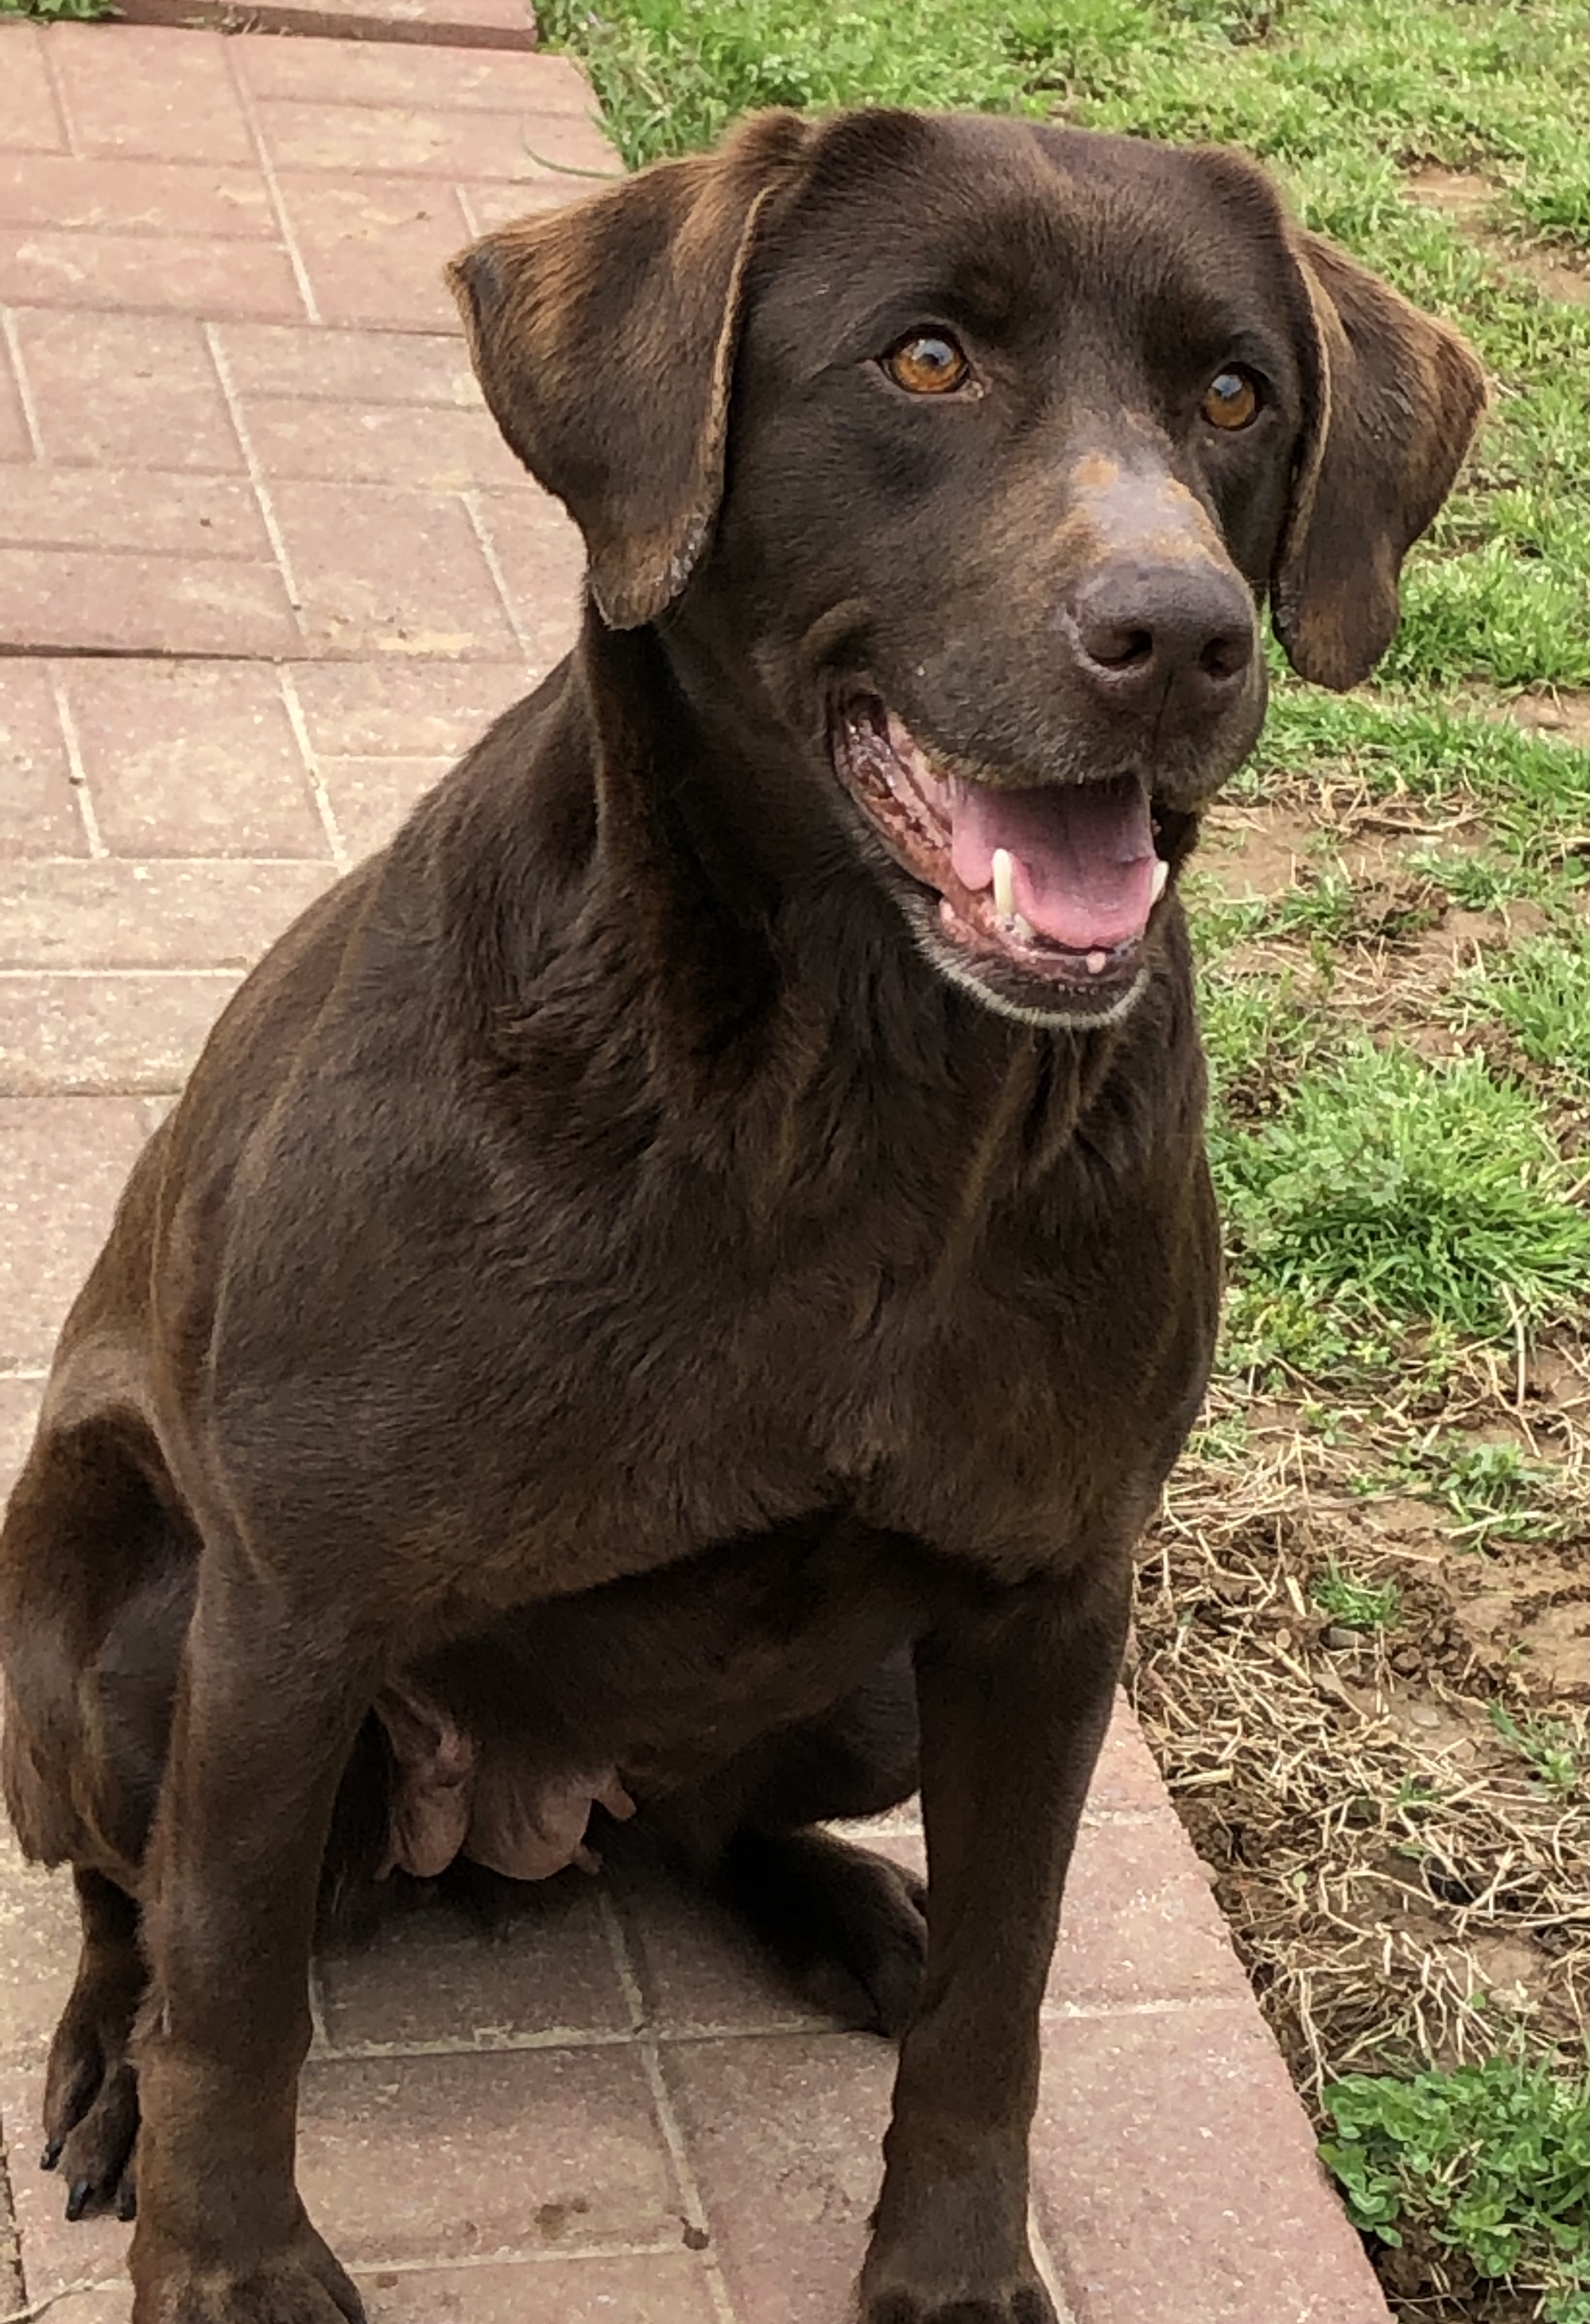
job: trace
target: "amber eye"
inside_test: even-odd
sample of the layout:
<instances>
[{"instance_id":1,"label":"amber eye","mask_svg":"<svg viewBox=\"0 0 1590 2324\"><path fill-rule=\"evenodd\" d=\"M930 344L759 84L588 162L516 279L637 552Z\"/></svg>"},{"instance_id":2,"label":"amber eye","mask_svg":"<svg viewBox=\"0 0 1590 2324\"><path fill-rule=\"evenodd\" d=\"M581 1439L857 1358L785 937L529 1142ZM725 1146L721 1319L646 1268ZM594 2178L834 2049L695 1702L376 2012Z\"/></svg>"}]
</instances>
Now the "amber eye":
<instances>
[{"instance_id":1,"label":"amber eye","mask_svg":"<svg viewBox=\"0 0 1590 2324\"><path fill-rule=\"evenodd\" d=\"M1201 407L1203 417L1214 426L1224 430L1239 430L1251 423L1260 409L1260 398L1254 382L1246 372L1229 367L1217 374L1206 392Z\"/></svg>"},{"instance_id":2,"label":"amber eye","mask_svg":"<svg viewBox=\"0 0 1590 2324\"><path fill-rule=\"evenodd\" d=\"M948 392L965 384L970 374L970 364L964 352L954 339L938 332L913 332L899 342L883 359L883 366L893 382L911 394L932 395Z\"/></svg>"}]
</instances>

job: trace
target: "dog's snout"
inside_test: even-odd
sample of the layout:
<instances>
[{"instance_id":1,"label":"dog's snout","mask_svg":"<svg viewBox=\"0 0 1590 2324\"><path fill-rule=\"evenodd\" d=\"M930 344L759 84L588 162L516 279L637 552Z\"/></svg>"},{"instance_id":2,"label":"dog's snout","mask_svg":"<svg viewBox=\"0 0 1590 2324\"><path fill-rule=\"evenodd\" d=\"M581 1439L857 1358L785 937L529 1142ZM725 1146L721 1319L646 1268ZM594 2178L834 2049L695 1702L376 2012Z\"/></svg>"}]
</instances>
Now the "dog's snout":
<instances>
[{"instance_id":1,"label":"dog's snout","mask_svg":"<svg viewBox=\"0 0 1590 2324\"><path fill-rule=\"evenodd\" d=\"M1134 562L1109 566L1087 577L1074 592L1064 629L1080 675L1098 692L1123 707L1175 696L1187 715L1215 713L1240 690L1257 650L1253 604L1240 579L1200 560L1148 567Z\"/></svg>"}]
</instances>

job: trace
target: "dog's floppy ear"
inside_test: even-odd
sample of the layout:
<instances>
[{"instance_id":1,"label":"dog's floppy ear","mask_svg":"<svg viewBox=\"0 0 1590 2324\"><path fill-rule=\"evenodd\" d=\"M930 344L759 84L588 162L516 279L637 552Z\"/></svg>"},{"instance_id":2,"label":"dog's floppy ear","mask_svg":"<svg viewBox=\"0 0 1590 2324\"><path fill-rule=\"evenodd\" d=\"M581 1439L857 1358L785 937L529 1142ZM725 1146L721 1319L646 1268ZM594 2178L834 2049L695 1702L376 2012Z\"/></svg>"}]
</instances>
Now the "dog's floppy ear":
<instances>
[{"instance_id":1,"label":"dog's floppy ear","mask_svg":"<svg viewBox=\"0 0 1590 2324\"><path fill-rule=\"evenodd\" d=\"M605 622L624 630L654 620L679 594L707 538L721 493L727 407L744 278L761 203L793 168L811 133L793 113L756 115L717 153L658 164L568 209L513 224L476 242L448 268L485 397L507 442L535 478L566 505L586 539L590 591Z\"/></svg>"},{"instance_id":2,"label":"dog's floppy ear","mask_svg":"<svg viewBox=\"0 0 1590 2324\"><path fill-rule=\"evenodd\" d=\"M1403 558L1447 495L1485 405L1485 379L1476 357L1456 333L1414 308L1390 287L1317 235L1299 234L1295 244L1313 315L1311 412L1271 590L1273 625L1293 667L1306 678L1341 690L1370 674L1391 641L1398 622L1398 583Z\"/></svg>"}]
</instances>

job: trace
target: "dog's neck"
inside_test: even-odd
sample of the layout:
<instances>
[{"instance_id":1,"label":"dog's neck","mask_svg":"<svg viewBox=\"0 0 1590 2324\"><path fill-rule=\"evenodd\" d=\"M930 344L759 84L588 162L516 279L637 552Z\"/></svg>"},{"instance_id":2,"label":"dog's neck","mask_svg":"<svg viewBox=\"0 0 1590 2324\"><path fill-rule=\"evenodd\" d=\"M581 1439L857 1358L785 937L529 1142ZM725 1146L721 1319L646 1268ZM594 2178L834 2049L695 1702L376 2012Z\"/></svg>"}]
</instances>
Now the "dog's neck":
<instances>
[{"instance_id":1,"label":"dog's neck","mask_svg":"<svg viewBox=\"0 0 1590 2324\"><path fill-rule=\"evenodd\" d=\"M741 1188L747 1213L818 1208L866 1177L869 1156L938 1155L932 1172L953 1207L977 1206L1051 1175L1082 1128L1125 1158L1162 1135L1155 1120L1126 1120L1116 1084L1153 1086L1157 1120L1196 1049L1180 1038L1191 1019L1184 963L1123 1025L1079 1037L1009 1022L950 984L921 956L902 914L846 835L840 807L823 798L827 767L805 761L781 722L729 695L702 709L689 652L652 630L613 632L589 613L581 642L547 700L540 762L556 774L532 799L500 800L501 847L468 854L493 889L485 910L498 930L491 991L479 993L495 1051L532 1102L599 1120L613 1154L661 1137ZM1148 1043L1169 1069L1134 1077L1115 1070L1122 1054ZM523 880L525 846L554 879ZM550 898L532 926L523 916L527 892Z\"/></svg>"},{"instance_id":2,"label":"dog's neck","mask_svg":"<svg viewBox=\"0 0 1590 2324\"><path fill-rule=\"evenodd\" d=\"M917 1122L921 1139L960 1149L977 1183L1049 1168L1110 1074L1122 1038L1115 1028L1080 1036L1012 1024L949 982L921 954L905 918L858 849L821 731L796 733L766 700L749 697L687 626L614 632L588 612L577 661L592 742L598 813L588 879L637 968L659 1054L668 1054L700 1094L733 1090L742 1130L753 1114L765 1125L759 1150L809 1158L836 1141L851 1148L870 1118L883 1147L898 1148L901 1119ZM753 655L734 655L737 670L754 669Z\"/></svg>"}]
</instances>

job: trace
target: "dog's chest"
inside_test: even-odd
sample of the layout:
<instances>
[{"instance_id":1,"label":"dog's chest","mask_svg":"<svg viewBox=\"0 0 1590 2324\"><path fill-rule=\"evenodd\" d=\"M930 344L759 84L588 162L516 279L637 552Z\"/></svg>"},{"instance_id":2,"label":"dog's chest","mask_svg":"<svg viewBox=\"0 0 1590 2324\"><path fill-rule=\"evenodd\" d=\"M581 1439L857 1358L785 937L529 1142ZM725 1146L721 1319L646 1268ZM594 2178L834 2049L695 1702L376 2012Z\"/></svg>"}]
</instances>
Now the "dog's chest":
<instances>
[{"instance_id":1,"label":"dog's chest","mask_svg":"<svg viewBox=\"0 0 1590 2324\"><path fill-rule=\"evenodd\" d=\"M559 1589L615 1582L827 1510L1014 1574L1089 1526L1090 1511L1136 1494L1164 1424L1165 1397L1135 1320L1125 1328L1105 1277L1063 1248L982 1240L971 1253L883 1248L862 1260L846 1236L753 1281L729 1249L716 1267L672 1277L667 1294L539 1324L519 1342L541 1360L522 1366L516 1399L522 1416L470 1470L477 1496L464 1522L479 1548L470 1582L489 1603L523 1602L546 1574Z\"/></svg>"}]
</instances>

